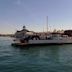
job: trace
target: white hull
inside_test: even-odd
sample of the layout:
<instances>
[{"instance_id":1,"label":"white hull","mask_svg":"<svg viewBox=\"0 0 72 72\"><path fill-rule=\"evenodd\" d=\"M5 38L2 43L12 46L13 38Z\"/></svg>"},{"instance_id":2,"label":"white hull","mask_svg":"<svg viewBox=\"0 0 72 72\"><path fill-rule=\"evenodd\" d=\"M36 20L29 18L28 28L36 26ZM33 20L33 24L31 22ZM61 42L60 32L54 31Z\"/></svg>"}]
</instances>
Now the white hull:
<instances>
[{"instance_id":1,"label":"white hull","mask_svg":"<svg viewBox=\"0 0 72 72\"><path fill-rule=\"evenodd\" d=\"M29 40L28 44L46 44L44 43L49 44L55 44L53 43L60 44L64 43L62 44L67 43L72 43L72 39L67 40L67 39L63 40Z\"/></svg>"},{"instance_id":2,"label":"white hull","mask_svg":"<svg viewBox=\"0 0 72 72\"><path fill-rule=\"evenodd\" d=\"M17 46L21 46L34 45L45 45L58 44L72 44L72 37L67 37L69 38L62 38L60 39L61 38L57 39L59 38L55 39L50 40L52 39L48 40L50 39L46 40L47 39L43 40L38 40L40 39L36 40L29 40L25 42L23 42L23 43L18 40L14 43L11 45Z\"/></svg>"}]
</instances>

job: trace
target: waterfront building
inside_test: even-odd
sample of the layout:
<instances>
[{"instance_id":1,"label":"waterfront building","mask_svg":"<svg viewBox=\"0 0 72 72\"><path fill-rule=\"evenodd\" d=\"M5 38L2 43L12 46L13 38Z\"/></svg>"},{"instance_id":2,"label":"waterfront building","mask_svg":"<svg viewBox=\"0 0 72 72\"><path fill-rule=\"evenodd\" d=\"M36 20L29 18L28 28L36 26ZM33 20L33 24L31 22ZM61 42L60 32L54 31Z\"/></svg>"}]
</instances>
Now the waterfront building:
<instances>
[{"instance_id":1,"label":"waterfront building","mask_svg":"<svg viewBox=\"0 0 72 72\"><path fill-rule=\"evenodd\" d=\"M23 29L19 31L16 32L15 35L16 38L23 38L24 36L29 34L30 35L35 33L32 31L27 30L25 26L23 26Z\"/></svg>"}]
</instances>

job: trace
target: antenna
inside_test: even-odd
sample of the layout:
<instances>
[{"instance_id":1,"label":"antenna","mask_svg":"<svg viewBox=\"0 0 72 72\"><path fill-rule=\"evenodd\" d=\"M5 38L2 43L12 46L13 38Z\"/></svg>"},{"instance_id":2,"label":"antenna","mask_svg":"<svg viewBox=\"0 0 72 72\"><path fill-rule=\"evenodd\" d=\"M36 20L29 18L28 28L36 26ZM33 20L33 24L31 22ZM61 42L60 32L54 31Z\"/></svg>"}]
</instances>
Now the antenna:
<instances>
[{"instance_id":1,"label":"antenna","mask_svg":"<svg viewBox=\"0 0 72 72\"><path fill-rule=\"evenodd\" d=\"M47 23L47 34L48 32L48 16L46 17L47 21L46 19Z\"/></svg>"}]
</instances>

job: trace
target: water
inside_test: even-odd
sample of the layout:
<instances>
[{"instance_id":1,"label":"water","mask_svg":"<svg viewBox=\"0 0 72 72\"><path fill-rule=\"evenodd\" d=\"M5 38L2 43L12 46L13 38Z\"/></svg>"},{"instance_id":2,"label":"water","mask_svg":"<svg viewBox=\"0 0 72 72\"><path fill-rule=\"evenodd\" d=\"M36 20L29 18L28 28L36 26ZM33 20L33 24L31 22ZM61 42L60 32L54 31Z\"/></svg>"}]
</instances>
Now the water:
<instances>
[{"instance_id":1,"label":"water","mask_svg":"<svg viewBox=\"0 0 72 72\"><path fill-rule=\"evenodd\" d=\"M26 49L13 47L10 45L12 43L12 39L7 37L0 37L0 72L72 72L72 45L57 45L53 46L55 45L51 46L42 46L30 47Z\"/></svg>"}]
</instances>

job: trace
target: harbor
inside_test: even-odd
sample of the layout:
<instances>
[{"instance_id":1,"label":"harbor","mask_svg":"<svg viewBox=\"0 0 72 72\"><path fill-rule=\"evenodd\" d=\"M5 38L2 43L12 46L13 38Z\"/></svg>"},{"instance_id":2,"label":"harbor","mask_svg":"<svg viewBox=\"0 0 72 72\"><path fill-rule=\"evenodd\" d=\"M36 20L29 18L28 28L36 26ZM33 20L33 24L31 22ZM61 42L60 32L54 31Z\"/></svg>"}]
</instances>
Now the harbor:
<instances>
[{"instance_id":1,"label":"harbor","mask_svg":"<svg viewBox=\"0 0 72 72\"><path fill-rule=\"evenodd\" d=\"M0 0L0 72L72 72L72 0Z\"/></svg>"}]
</instances>

